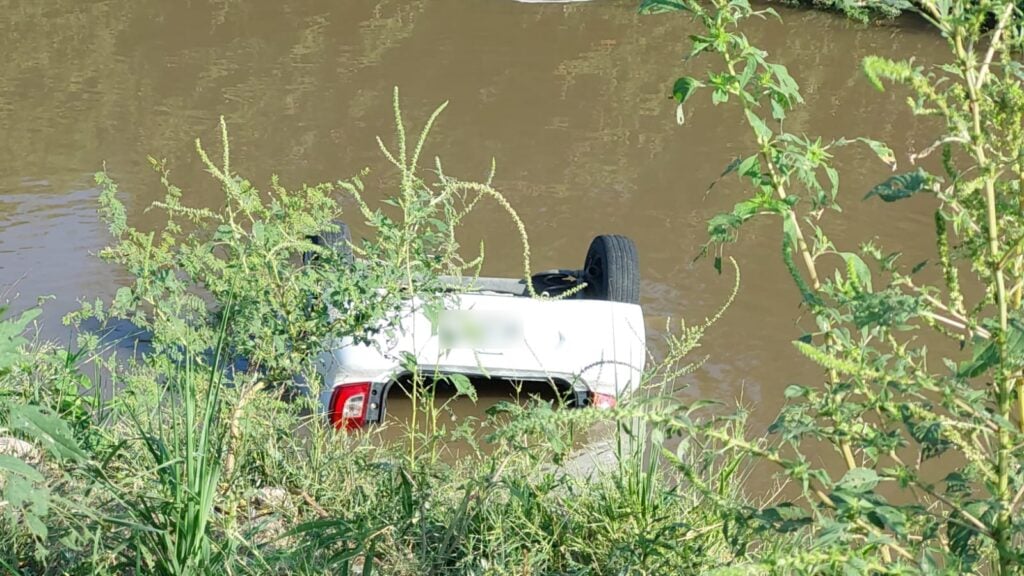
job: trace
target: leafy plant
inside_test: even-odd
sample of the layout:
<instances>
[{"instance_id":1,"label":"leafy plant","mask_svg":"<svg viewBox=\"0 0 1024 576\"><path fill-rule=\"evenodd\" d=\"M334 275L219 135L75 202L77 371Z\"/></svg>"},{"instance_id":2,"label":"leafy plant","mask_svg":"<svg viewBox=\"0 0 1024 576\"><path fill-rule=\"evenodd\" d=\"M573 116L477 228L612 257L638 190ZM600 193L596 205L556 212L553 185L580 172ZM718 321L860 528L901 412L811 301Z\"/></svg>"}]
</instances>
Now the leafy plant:
<instances>
[{"instance_id":1,"label":"leafy plant","mask_svg":"<svg viewBox=\"0 0 1024 576\"><path fill-rule=\"evenodd\" d=\"M165 212L167 223L155 232L132 227L109 174L97 175L103 189L101 211L115 238L103 256L125 267L133 279L110 303L92 302L67 319L81 328L78 349L68 351L46 343L32 347L1 323L0 335L14 335L11 346L0 340L0 355L17 347L9 370L0 371L4 426L46 452L45 466L10 464L3 477L14 492L0 528L0 561L7 572L69 574L333 573L366 574L672 573L732 565L743 553L733 541L750 532L716 506L729 501L746 510L740 491L746 456L721 463L712 444L688 444L668 458L658 451L666 429L683 412L669 394L677 378L701 365L688 359L713 319L673 331L666 356L648 376L647 395L610 411L553 409L550 404L508 405L482 421L453 419L434 400L430 375L405 358L416 420L389 442L376 433L338 434L323 418L315 395L284 395L296 375L309 377L315 356L338 337L363 339L395 328L394 319L409 306L421 306L429 316L463 284L459 276L476 274L482 256L463 259L456 235L460 221L483 199L492 199L505 209L521 234L525 276L531 267L524 226L510 204L487 182L466 182L447 175L437 159L430 172L419 167L427 136L442 107L431 116L415 141L408 138L395 93L397 142L380 148L399 171L399 187L376 207L359 178L290 192L275 182L263 193L231 171L229 145L222 122L221 160L215 163L200 145L199 153L225 198L221 210L188 207L161 162L154 162L167 196L152 207ZM334 229L341 198L352 199L370 237L331 249L308 238ZM611 465L586 469L577 451L580 433L597 423L616 424L616 445L600 457ZM144 341L129 354L110 353L108 336L83 328L90 317L107 324L125 320L143 329ZM449 443L473 439L458 458L446 457ZM449 376L459 394L473 395L469 379ZM742 419L735 419L728 433L742 440ZM714 501L692 486L714 487ZM484 429L492 432L487 447L477 443ZM786 547L791 540L777 538L771 546ZM95 369L95 382L82 375L87 368ZM100 387L116 392L105 401Z\"/></svg>"},{"instance_id":2,"label":"leafy plant","mask_svg":"<svg viewBox=\"0 0 1024 576\"><path fill-rule=\"evenodd\" d=\"M29 342L24 338L23 333L28 324L40 314L41 310L33 309L21 314L16 320L4 319L0 324L0 375L6 375L23 358L22 347ZM0 307L0 318L6 313L6 307Z\"/></svg>"},{"instance_id":3,"label":"leafy plant","mask_svg":"<svg viewBox=\"0 0 1024 576\"><path fill-rule=\"evenodd\" d=\"M783 258L813 323L793 345L826 372L823 384L787 388L789 403L771 428L784 446L766 448L732 440L709 424L695 426L704 434L727 441L728 447L773 462L804 491L802 520L815 528L812 552L784 561L785 568L812 571L828 566L859 572L991 571L998 574L1018 573L1024 551L1024 537L1019 520L1024 492L1024 398L1021 375L1024 364L1021 331L1024 225L1022 221L1024 77L1016 57L1024 46L1020 11L1013 2L922 1L917 11L948 41L949 62L932 66L874 56L863 61L868 80L880 89L889 82L907 87L912 112L942 120L946 131L931 147L911 157L911 162L941 150L944 173L935 176L919 168L891 177L865 194L888 203L923 194L935 199L936 259L942 281L933 284L917 273L928 264L905 267L898 257L869 242L854 251L843 251L832 242L818 220L824 211L838 209L839 176L831 161L835 148L862 143L895 169L895 156L885 144L862 138L826 141L785 131L786 113L802 102L796 81L739 30L743 19L777 15L770 9L755 10L744 0L714 0L710 3L645 1L642 9L669 7L690 12L707 32L694 36L690 56L714 55L722 65L703 77L677 81L675 93L681 109L695 91L710 91L714 104L731 102L743 109L753 145L748 155L729 165L750 192L732 211L709 221L710 243L704 248L717 258L746 222L756 217L779 217ZM929 330L951 340L966 353L936 358L920 340ZM816 465L809 452L830 445L842 460L845 470ZM950 474L936 475L926 462L946 453ZM964 290L961 277L967 273L978 287L980 291ZM790 517L794 507L774 508L776 518ZM792 523L771 522L772 530Z\"/></svg>"}]
</instances>

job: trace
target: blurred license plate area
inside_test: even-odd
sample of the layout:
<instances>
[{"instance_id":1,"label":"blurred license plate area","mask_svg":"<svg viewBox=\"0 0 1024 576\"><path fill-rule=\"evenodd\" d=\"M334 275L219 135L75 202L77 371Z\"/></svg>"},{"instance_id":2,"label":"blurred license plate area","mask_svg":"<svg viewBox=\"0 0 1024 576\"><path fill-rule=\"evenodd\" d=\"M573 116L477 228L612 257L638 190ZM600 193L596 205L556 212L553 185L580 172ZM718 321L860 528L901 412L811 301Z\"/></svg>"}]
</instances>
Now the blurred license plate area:
<instances>
[{"instance_id":1,"label":"blurred license plate area","mask_svg":"<svg viewBox=\"0 0 1024 576\"><path fill-rule=\"evenodd\" d=\"M524 339L522 320L515 316L497 311L455 310L442 310L438 320L438 336L441 347L446 349L461 348L484 349L504 349L518 346Z\"/></svg>"}]
</instances>

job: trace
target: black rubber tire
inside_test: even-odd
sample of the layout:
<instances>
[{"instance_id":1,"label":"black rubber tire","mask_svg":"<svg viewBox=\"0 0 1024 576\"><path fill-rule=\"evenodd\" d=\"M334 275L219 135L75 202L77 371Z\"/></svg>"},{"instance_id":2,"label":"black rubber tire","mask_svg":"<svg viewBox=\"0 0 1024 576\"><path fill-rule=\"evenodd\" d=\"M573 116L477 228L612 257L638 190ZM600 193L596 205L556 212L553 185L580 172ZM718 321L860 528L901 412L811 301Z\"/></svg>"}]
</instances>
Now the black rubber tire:
<instances>
[{"instance_id":1,"label":"black rubber tire","mask_svg":"<svg viewBox=\"0 0 1024 576\"><path fill-rule=\"evenodd\" d=\"M339 221L335 221L331 223L338 227L337 231L325 231L308 238L315 245L332 249L338 253L347 264L353 264L354 257L351 246L351 233L348 226L343 222ZM307 266L314 262L318 256L312 252L303 252L303 264Z\"/></svg>"},{"instance_id":2,"label":"black rubber tire","mask_svg":"<svg viewBox=\"0 0 1024 576\"><path fill-rule=\"evenodd\" d=\"M637 304L640 300L640 286L639 261L636 246L632 240L622 235L601 235L594 238L589 247L582 272L582 278L587 284L583 291L583 298Z\"/></svg>"}]
</instances>

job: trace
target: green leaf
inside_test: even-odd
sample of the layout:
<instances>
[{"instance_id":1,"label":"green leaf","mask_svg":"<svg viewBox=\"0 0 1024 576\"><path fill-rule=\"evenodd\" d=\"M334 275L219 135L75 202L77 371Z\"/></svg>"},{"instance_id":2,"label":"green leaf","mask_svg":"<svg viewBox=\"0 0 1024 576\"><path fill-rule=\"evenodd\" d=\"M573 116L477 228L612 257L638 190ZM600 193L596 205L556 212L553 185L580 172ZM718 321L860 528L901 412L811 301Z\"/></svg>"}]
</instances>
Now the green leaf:
<instances>
[{"instance_id":1,"label":"green leaf","mask_svg":"<svg viewBox=\"0 0 1024 576\"><path fill-rule=\"evenodd\" d=\"M1024 324L1019 317L1011 318L1008 326L1005 350L1007 355L1004 359L1004 368L1012 370L1016 370L1024 366Z\"/></svg>"},{"instance_id":2,"label":"green leaf","mask_svg":"<svg viewBox=\"0 0 1024 576\"><path fill-rule=\"evenodd\" d=\"M998 363L999 359L998 348L995 343L987 339L977 337L973 339L972 354L972 360L959 364L957 377L969 379L979 376Z\"/></svg>"},{"instance_id":3,"label":"green leaf","mask_svg":"<svg viewBox=\"0 0 1024 576\"><path fill-rule=\"evenodd\" d=\"M1007 358L1001 358L997 344L992 340L976 337L972 341L972 359L959 365L957 376L961 378L974 378L984 373L994 366L1004 364L1003 368L1014 369L1024 365L1024 325L1019 318L1012 318L1008 326L1005 347Z\"/></svg>"},{"instance_id":4,"label":"green leaf","mask_svg":"<svg viewBox=\"0 0 1024 576\"><path fill-rule=\"evenodd\" d=\"M677 79L673 87L673 98L678 102L677 111L677 124L682 125L685 121L685 114L684 105L686 101L701 84L698 80L690 77L682 77Z\"/></svg>"},{"instance_id":5,"label":"green leaf","mask_svg":"<svg viewBox=\"0 0 1024 576\"><path fill-rule=\"evenodd\" d=\"M824 169L829 180L830 186L830 193L834 201L839 192L839 173L835 168L825 165Z\"/></svg>"},{"instance_id":6,"label":"green leaf","mask_svg":"<svg viewBox=\"0 0 1024 576\"><path fill-rule=\"evenodd\" d=\"M861 292L848 302L852 311L854 324L859 328L870 326L890 327L900 329L908 325L909 320L920 314L923 306L920 298L901 293L896 289L890 288L877 293L867 292Z\"/></svg>"},{"instance_id":7,"label":"green leaf","mask_svg":"<svg viewBox=\"0 0 1024 576\"><path fill-rule=\"evenodd\" d=\"M685 103L688 98L694 93L697 88L701 86L701 83L697 80L691 77L681 77L675 81L672 92L673 98L680 103Z\"/></svg>"},{"instance_id":8,"label":"green leaf","mask_svg":"<svg viewBox=\"0 0 1024 576\"><path fill-rule=\"evenodd\" d=\"M807 387L798 385L789 385L784 392L784 398L789 399L797 398L805 396L808 394L809 390Z\"/></svg>"},{"instance_id":9,"label":"green leaf","mask_svg":"<svg viewBox=\"0 0 1024 576\"><path fill-rule=\"evenodd\" d=\"M758 59L754 57L748 57L744 69L737 78L737 80L741 89L745 88L750 81L755 75L758 69Z\"/></svg>"},{"instance_id":10,"label":"green leaf","mask_svg":"<svg viewBox=\"0 0 1024 576\"><path fill-rule=\"evenodd\" d=\"M88 456L78 445L67 423L58 416L44 411L41 407L33 405L11 405L10 410L10 419L12 428L26 434L40 442L46 449L58 458L76 461L83 461L88 460Z\"/></svg>"},{"instance_id":11,"label":"green leaf","mask_svg":"<svg viewBox=\"0 0 1024 576\"><path fill-rule=\"evenodd\" d=\"M228 224L221 224L216 230L214 237L214 239L219 241L229 239L233 237L233 228Z\"/></svg>"},{"instance_id":12,"label":"green leaf","mask_svg":"<svg viewBox=\"0 0 1024 576\"><path fill-rule=\"evenodd\" d=\"M861 137L856 139L856 140L865 144L877 155L880 160L889 165L895 167L896 163L896 158L892 149L888 147L885 143L871 139Z\"/></svg>"},{"instance_id":13,"label":"green leaf","mask_svg":"<svg viewBox=\"0 0 1024 576\"><path fill-rule=\"evenodd\" d=\"M45 479L41 473L19 459L8 455L0 455L0 476L3 480L2 485L2 494L6 504L15 510L20 511L20 516L31 533L39 540L45 540L48 534L48 529L44 519L48 513L50 504L50 492L44 483Z\"/></svg>"},{"instance_id":14,"label":"green leaf","mask_svg":"<svg viewBox=\"0 0 1024 576\"><path fill-rule=\"evenodd\" d=\"M958 514L953 514L952 518L947 523L947 531L949 539L949 549L960 563L959 567L961 572L970 572L972 567L980 558L979 544L976 537L980 533ZM966 511L976 518L983 518L991 513L991 506L986 502L976 501L965 506Z\"/></svg>"},{"instance_id":15,"label":"green leaf","mask_svg":"<svg viewBox=\"0 0 1024 576\"><path fill-rule=\"evenodd\" d=\"M749 124L753 128L758 141L761 144L770 142L774 134L768 127L765 122L750 109L746 109L745 111Z\"/></svg>"},{"instance_id":16,"label":"green leaf","mask_svg":"<svg viewBox=\"0 0 1024 576\"><path fill-rule=\"evenodd\" d=\"M870 83L880 92L884 92L884 87L881 81L883 78L899 82L904 82L908 80L915 71L908 62L902 61L897 62L890 59L872 55L864 58L862 62L863 69Z\"/></svg>"},{"instance_id":17,"label":"green leaf","mask_svg":"<svg viewBox=\"0 0 1024 576\"><path fill-rule=\"evenodd\" d=\"M734 172L736 172L739 166L743 161L743 159L739 157L735 157L726 167L720 175L712 184L708 189L712 188L717 180Z\"/></svg>"},{"instance_id":18,"label":"green leaf","mask_svg":"<svg viewBox=\"0 0 1024 576\"><path fill-rule=\"evenodd\" d=\"M959 471L955 471L948 474L943 480L946 486L945 493L949 496L962 497L970 494L972 488L970 478L966 475Z\"/></svg>"},{"instance_id":19,"label":"green leaf","mask_svg":"<svg viewBox=\"0 0 1024 576\"><path fill-rule=\"evenodd\" d=\"M736 237L736 231L745 220L733 213L717 214L708 221L708 233L711 242L721 244L735 241Z\"/></svg>"},{"instance_id":20,"label":"green leaf","mask_svg":"<svg viewBox=\"0 0 1024 576\"><path fill-rule=\"evenodd\" d=\"M892 202L910 197L927 188L931 181L930 175L920 168L916 171L893 176L876 186L866 195L865 199L875 196L886 202Z\"/></svg>"},{"instance_id":21,"label":"green leaf","mask_svg":"<svg viewBox=\"0 0 1024 576\"><path fill-rule=\"evenodd\" d=\"M41 482L45 479L37 470L20 459L11 455L0 454L0 469L9 474L16 474L32 482Z\"/></svg>"},{"instance_id":22,"label":"green leaf","mask_svg":"<svg viewBox=\"0 0 1024 576\"><path fill-rule=\"evenodd\" d=\"M772 116L775 120L780 122L786 119L786 110L782 102L779 101L779 99L772 99L770 103L772 111Z\"/></svg>"},{"instance_id":23,"label":"green leaf","mask_svg":"<svg viewBox=\"0 0 1024 576\"><path fill-rule=\"evenodd\" d=\"M28 342L22 335L27 325L42 312L37 308L25 311L17 320L5 320L0 323L0 374L4 373L21 359L21 347ZM1 315L4 309L0 309Z\"/></svg>"},{"instance_id":24,"label":"green leaf","mask_svg":"<svg viewBox=\"0 0 1024 576\"><path fill-rule=\"evenodd\" d=\"M789 205L782 200L764 195L759 195L737 203L733 207L733 212L715 215L708 222L708 232L711 242L719 244L729 243L736 240L738 230L747 221L760 214L784 214L789 209Z\"/></svg>"},{"instance_id":25,"label":"green leaf","mask_svg":"<svg viewBox=\"0 0 1024 576\"><path fill-rule=\"evenodd\" d=\"M474 402L476 402L478 398L476 390L467 376L460 374L452 374L445 377L456 389L457 395L468 397Z\"/></svg>"},{"instance_id":26,"label":"green leaf","mask_svg":"<svg viewBox=\"0 0 1024 576\"><path fill-rule=\"evenodd\" d=\"M859 255L851 252L844 252L839 254L843 259L847 267L848 272L859 285L862 291L872 292L872 277L870 269Z\"/></svg>"},{"instance_id":27,"label":"green leaf","mask_svg":"<svg viewBox=\"0 0 1024 576\"><path fill-rule=\"evenodd\" d=\"M690 38L692 45L689 57L691 58L696 56L713 45L714 41L712 38L695 35L691 35Z\"/></svg>"},{"instance_id":28,"label":"green leaf","mask_svg":"<svg viewBox=\"0 0 1024 576\"><path fill-rule=\"evenodd\" d=\"M890 506L882 505L869 512L868 517L875 525L893 532L898 536L902 536L906 534L906 515L900 509Z\"/></svg>"},{"instance_id":29,"label":"green leaf","mask_svg":"<svg viewBox=\"0 0 1024 576\"><path fill-rule=\"evenodd\" d=\"M812 518L809 512L801 507L794 504L786 502L759 512L754 516L762 522L770 526L773 530L783 533L795 531L811 523Z\"/></svg>"},{"instance_id":30,"label":"green leaf","mask_svg":"<svg viewBox=\"0 0 1024 576\"><path fill-rule=\"evenodd\" d=\"M737 172L742 176L754 177L760 175L759 155L751 155L740 162L737 168Z\"/></svg>"},{"instance_id":31,"label":"green leaf","mask_svg":"<svg viewBox=\"0 0 1024 576\"><path fill-rule=\"evenodd\" d=\"M920 422L913 417L911 409L906 405L900 405L900 414L911 438L920 445L922 459L927 460L939 456L948 450L952 445L949 441L943 438L941 425L938 421L926 422Z\"/></svg>"},{"instance_id":32,"label":"green leaf","mask_svg":"<svg viewBox=\"0 0 1024 576\"><path fill-rule=\"evenodd\" d=\"M858 467L850 470L839 481L836 486L841 489L857 494L863 494L872 491L877 485L881 479L875 471L871 469Z\"/></svg>"},{"instance_id":33,"label":"green leaf","mask_svg":"<svg viewBox=\"0 0 1024 576\"><path fill-rule=\"evenodd\" d=\"M638 9L639 14L654 14L673 11L689 11L689 8L683 3L672 0L643 0Z\"/></svg>"},{"instance_id":34,"label":"green leaf","mask_svg":"<svg viewBox=\"0 0 1024 576\"><path fill-rule=\"evenodd\" d=\"M766 68L774 77L778 85L776 89L792 103L801 102L802 98L799 92L799 86L789 73L787 67L783 65L775 63L766 63Z\"/></svg>"}]
</instances>

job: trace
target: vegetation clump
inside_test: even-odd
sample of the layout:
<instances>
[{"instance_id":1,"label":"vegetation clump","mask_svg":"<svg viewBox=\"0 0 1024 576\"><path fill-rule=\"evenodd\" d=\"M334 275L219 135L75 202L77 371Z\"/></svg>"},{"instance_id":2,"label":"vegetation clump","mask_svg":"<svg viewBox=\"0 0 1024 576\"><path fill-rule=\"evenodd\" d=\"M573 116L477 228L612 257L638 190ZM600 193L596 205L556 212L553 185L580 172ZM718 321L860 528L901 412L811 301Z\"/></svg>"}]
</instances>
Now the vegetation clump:
<instances>
[{"instance_id":1,"label":"vegetation clump","mask_svg":"<svg viewBox=\"0 0 1024 576\"><path fill-rule=\"evenodd\" d=\"M885 144L864 138L825 140L787 131L785 118L802 101L797 84L785 67L770 61L766 52L752 45L738 27L749 17L777 16L771 9L754 10L745 0L714 0L710 3L646 0L644 10L678 9L689 12L707 31L693 37L690 56L711 55L720 62L706 77L680 77L673 90L681 111L696 92L710 91L713 103L740 106L751 132L749 151L725 170L738 176L746 193L730 212L711 219L706 250L717 258L750 219L773 218L781 225L781 258L792 277L809 319L794 347L824 370L823 384L792 385L784 392L790 402L771 428L779 444L769 449L729 440L726 454L742 453L774 464L801 490L803 499L774 506L772 528L785 531L802 525L810 537L808 547L783 563L795 571L840 570L873 573L1020 573L1024 542L1020 511L1024 503L1024 351L1021 336L1024 228L1022 220L1024 86L1019 57L1024 44L1024 18L1015 2L924 0L913 8L945 38L950 51L946 63L928 66L871 55L862 64L868 81L880 90L901 86L913 114L937 118L943 129L933 144L909 157L910 166L860 196L882 205L928 195L934 212L935 258L910 264L871 241L845 251L831 240L822 214L839 211L839 173L831 163L836 148L864 144L895 171L897 158ZM811 454L825 445L834 449L842 467L821 466ZM935 354L925 343L944 338L963 353ZM912 165L929 155L941 156L940 173ZM688 432L725 439L711 423L687 428Z\"/></svg>"},{"instance_id":2,"label":"vegetation clump","mask_svg":"<svg viewBox=\"0 0 1024 576\"><path fill-rule=\"evenodd\" d=\"M83 329L73 350L22 337L36 311L0 323L0 567L11 573L264 574L268 573L511 574L843 573L848 574L1020 573L1024 554L1024 132L1023 16L1015 3L1002 0L923 0L913 5L868 1L858 11L915 10L948 41L948 60L937 66L873 56L862 61L867 81L880 90L905 89L913 113L938 119L942 133L898 172L896 154L884 143L860 136L827 140L787 131L786 117L803 102L797 80L741 32L746 18L778 16L741 0L643 0L643 12L687 11L705 30L691 37L690 55L718 62L702 76L684 75L672 85L680 125L692 98L708 92L713 103L738 106L751 134L748 150L725 167L745 191L732 210L710 219L704 254L719 271L751 219L777 222L781 258L806 314L793 348L821 368L821 382L792 384L784 393L788 402L765 437L749 437L744 417L703 400L689 405L672 396L679 377L701 366L688 358L717 317L669 331L666 355L647 373L643 393L607 412L558 410L544 403L500 405L484 424L447 413L413 364L414 421L393 444L372 433L338 434L319 415L314 357L341 336L358 340L394 329L395 314L413 296L436 306L443 276L475 274L483 256L463 259L458 226L481 200L497 200L520 230L527 273L530 251L523 222L490 182L464 182L445 173L439 160L425 177L419 163L437 110L411 147L396 99L397 144L381 151L398 170L398 190L377 209L365 199L362 178L288 191L275 180L262 192L232 171L224 123L219 162L196 143L201 158L225 197L221 210L188 207L162 162L153 161L165 190L165 227L153 233L131 227L112 178L101 172L101 212L116 242L103 256L125 268L134 279L109 302L88 303L68 321L130 322L144 334L129 354L98 333ZM897 173L858 196L880 206L923 196L934 221L935 257L908 264L871 240L847 249L830 240L827 224L840 213L840 181L833 154L847 146L864 146ZM354 257L309 241L340 218L346 197L373 237L349 244ZM574 454L575 438L600 421L612 428L605 461L583 470ZM789 488L772 497L743 495L742 482L753 466L772 466ZM449 452L455 439L469 447L456 459ZM836 464L822 464L822 447L833 450ZM937 171L915 165L933 155Z\"/></svg>"},{"instance_id":3,"label":"vegetation clump","mask_svg":"<svg viewBox=\"0 0 1024 576\"><path fill-rule=\"evenodd\" d=\"M420 157L439 108L409 147L395 91L397 145L380 147L397 169L398 191L375 208L368 203L362 178L289 190L274 179L266 192L233 172L226 126L222 120L218 161L197 141L197 152L225 198L220 210L191 207L162 162L152 163L167 194L151 208L165 212L165 225L153 232L132 227L111 176L100 172L100 211L115 241L101 256L125 268L133 279L108 303L91 301L67 318L80 336L73 350L20 336L37 311L0 322L0 464L4 519L0 526L0 568L13 574L349 574L680 573L727 561L733 554L698 494L678 488L684 480L654 465L642 408L625 405L614 412L560 411L542 402L501 404L485 422L459 418L435 399L420 369L412 364L414 420L390 442L375 430L346 435L329 426L320 408L315 356L340 337L359 339L396 328L395 318L411 297L436 306L442 291L441 276L475 274L482 257L463 259L456 235L460 223L481 200L499 201L519 229L529 270L525 229L509 203L488 182L466 182L446 174L437 160L429 182L419 171ZM624 425L605 465L585 473L573 465L576 434L608 416ZM310 237L335 229L345 199L370 231L370 239L336 249L312 242ZM670 344L671 354L649 384L668 383L682 371L705 326L685 328ZM723 497L739 498L736 468L722 469L715 458L701 464L708 482L718 483ZM127 343L112 341L106 330L129 323L135 329Z\"/></svg>"}]
</instances>

